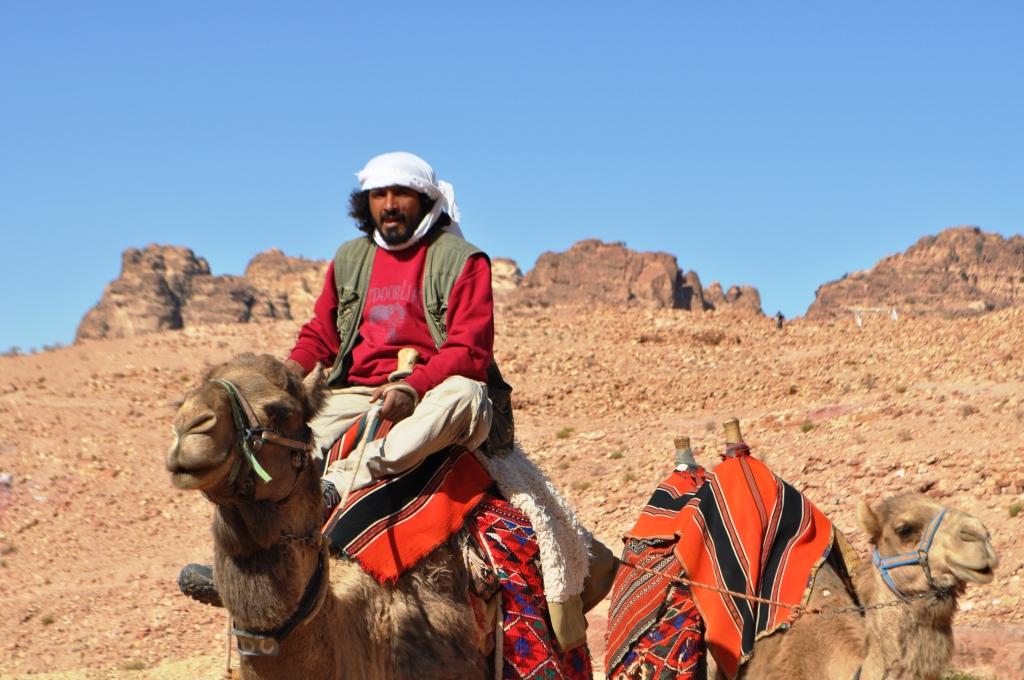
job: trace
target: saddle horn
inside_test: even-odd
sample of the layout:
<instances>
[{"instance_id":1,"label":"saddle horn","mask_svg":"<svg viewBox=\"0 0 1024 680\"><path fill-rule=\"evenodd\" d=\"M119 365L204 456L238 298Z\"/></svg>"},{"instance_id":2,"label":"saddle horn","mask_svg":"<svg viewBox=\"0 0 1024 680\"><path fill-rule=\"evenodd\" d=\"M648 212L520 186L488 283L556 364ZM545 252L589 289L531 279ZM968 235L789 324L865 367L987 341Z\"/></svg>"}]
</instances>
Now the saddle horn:
<instances>
[{"instance_id":1,"label":"saddle horn","mask_svg":"<svg viewBox=\"0 0 1024 680\"><path fill-rule=\"evenodd\" d=\"M397 362L397 368L388 377L389 382L400 380L411 375L420 357L419 351L411 347L406 347L399 350Z\"/></svg>"},{"instance_id":2,"label":"saddle horn","mask_svg":"<svg viewBox=\"0 0 1024 680\"><path fill-rule=\"evenodd\" d=\"M743 440L738 419L734 417L723 423L723 426L727 445L731 445L743 443Z\"/></svg>"},{"instance_id":3,"label":"saddle horn","mask_svg":"<svg viewBox=\"0 0 1024 680\"><path fill-rule=\"evenodd\" d=\"M675 463L677 467L682 466L689 470L695 469L699 467L692 452L690 439L687 435L679 436L674 439L675 453Z\"/></svg>"}]
</instances>

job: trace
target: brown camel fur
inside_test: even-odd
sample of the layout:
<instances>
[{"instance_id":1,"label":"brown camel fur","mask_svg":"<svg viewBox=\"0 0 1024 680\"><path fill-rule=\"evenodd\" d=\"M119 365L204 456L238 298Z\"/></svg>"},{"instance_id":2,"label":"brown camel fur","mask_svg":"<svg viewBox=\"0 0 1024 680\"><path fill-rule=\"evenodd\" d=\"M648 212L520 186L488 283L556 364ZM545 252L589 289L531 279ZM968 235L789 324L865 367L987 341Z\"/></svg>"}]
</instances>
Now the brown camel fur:
<instances>
[{"instance_id":1,"label":"brown camel fur","mask_svg":"<svg viewBox=\"0 0 1024 680\"><path fill-rule=\"evenodd\" d=\"M321 555L317 532L323 513L318 470L310 463L297 470L289 449L266 443L255 455L273 479L267 483L256 482L249 501L237 495L227 479L238 449L229 396L222 387L209 381L187 395L174 420L175 437L165 461L175 487L203 492L216 506L213 527L216 587L237 628L252 631L276 629L295 612ZM279 656L243 657L240 668L243 679L299 678L376 680L413 678L417 680L481 678L487 673L487 652L470 606L467 569L453 539L400 578L395 587L384 587L348 560L326 560L330 589L316 613L281 642ZM208 377L232 381L251 403L262 423L287 438L308 438L306 423L322 403L324 388L319 371L302 381L271 356L248 354L213 369Z\"/></svg>"},{"instance_id":2,"label":"brown camel fur","mask_svg":"<svg viewBox=\"0 0 1024 680\"><path fill-rule=\"evenodd\" d=\"M914 600L910 603L869 610L865 614L845 613L829 617L807 614L797 619L789 630L757 640L753 658L741 668L740 677L755 680L851 680L859 667L862 680L938 680L947 669L953 650L952 620L957 607L957 598L969 583L988 584L999 561L989 541L989 532L979 520L964 512L950 509L941 523L929 553L929 564L935 586L949 593L945 597ZM873 546L877 546L882 557L915 552L926 526L944 506L920 494L905 494L885 500L873 508L862 500L858 507L858 520ZM856 604L835 572L827 563L817 572L809 602L811 608L846 608ZM863 606L893 602L898 599L869 560L855 571L856 594ZM890 572L898 588L909 598L930 591L922 566L898 567Z\"/></svg>"}]
</instances>

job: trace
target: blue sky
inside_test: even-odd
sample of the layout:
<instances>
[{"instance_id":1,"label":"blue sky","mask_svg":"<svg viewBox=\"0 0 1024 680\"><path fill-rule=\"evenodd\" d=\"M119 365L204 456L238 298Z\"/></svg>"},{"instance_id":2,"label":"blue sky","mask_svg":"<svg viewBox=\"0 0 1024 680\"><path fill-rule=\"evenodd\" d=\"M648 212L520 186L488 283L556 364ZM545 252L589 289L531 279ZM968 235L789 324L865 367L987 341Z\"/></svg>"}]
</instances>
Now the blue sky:
<instances>
[{"instance_id":1,"label":"blue sky","mask_svg":"<svg viewBox=\"0 0 1024 680\"><path fill-rule=\"evenodd\" d=\"M267 248L323 259L355 232L344 212L356 171L376 153L402 149L420 154L455 185L467 237L495 256L513 257L526 271L545 250L563 250L587 236L625 242L633 249L669 251L703 280L756 285L767 313L803 314L820 284L872 263L950 225L971 224L1009 236L1024 230L1024 8L1018 2L647 2L473 3L71 2L9 0L0 4L0 285L0 349L71 341L77 322L118 272L122 249L152 243L187 245L208 259L215 273L241 273L251 256Z\"/></svg>"}]
</instances>

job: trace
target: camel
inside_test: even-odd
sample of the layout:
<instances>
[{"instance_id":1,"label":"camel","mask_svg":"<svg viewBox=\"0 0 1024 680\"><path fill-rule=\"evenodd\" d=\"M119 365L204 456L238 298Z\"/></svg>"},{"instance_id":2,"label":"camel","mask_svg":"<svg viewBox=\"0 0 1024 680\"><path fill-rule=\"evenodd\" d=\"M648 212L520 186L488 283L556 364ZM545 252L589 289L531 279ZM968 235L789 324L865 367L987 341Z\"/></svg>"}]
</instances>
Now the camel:
<instances>
[{"instance_id":1,"label":"camel","mask_svg":"<svg viewBox=\"0 0 1024 680\"><path fill-rule=\"evenodd\" d=\"M977 518L963 511L951 509L921 494L909 493L885 499L873 507L861 499L857 509L858 522L882 558L916 552L922 535L937 516L945 511L927 553L927 565L909 564L888 570L899 593L893 590L871 560L859 566L854 573L856 599L868 611L821 616L806 614L796 620L789 630L762 638L755 645L753 658L743 666L739 678L763 680L851 680L938 680L946 671L953 652L952 623L959 597L968 584L988 584L999 561L990 543L988 530ZM807 607L828 610L858 606L837 573L828 562L817 571ZM879 606L898 601L899 605Z\"/></svg>"},{"instance_id":2,"label":"camel","mask_svg":"<svg viewBox=\"0 0 1024 680\"><path fill-rule=\"evenodd\" d=\"M817 570L806 607L824 614L804 613L787 629L756 640L752 658L739 669L738 679L759 680L938 680L946 671L953 652L952 622L958 599L968 584L991 583L998 560L989 540L989 531L977 518L914 492L888 498L873 506L861 499L856 516L872 547L874 559L851 570L852 580L843 579L829 559ZM726 422L727 443L742 443L737 420ZM843 562L849 564L851 550L837 531L837 546L842 544ZM708 657L708 678L720 677L713 659Z\"/></svg>"},{"instance_id":3,"label":"camel","mask_svg":"<svg viewBox=\"0 0 1024 680\"><path fill-rule=\"evenodd\" d=\"M471 608L470 576L456 535L389 587L379 584L353 561L330 558L320 538L323 509L317 469L303 443L310 436L306 424L321 404L325 388L319 371L301 380L271 356L242 355L212 370L206 382L186 396L173 422L175 438L164 461L176 488L201 492L216 505L213 523L215 582L242 642L262 652L272 651L275 641L244 633L274 631L289 623L298 623L280 640L278 654L242 656L240 668L242 678L261 679L306 677L365 680L482 678L491 672L487 632L494 631L494 617L483 631L473 611L494 613L495 603L479 601ZM228 391L214 379L230 381L251 405L257 419L275 433L254 451L258 465L239 466L242 454ZM264 484L246 472L262 466L272 479Z\"/></svg>"}]
</instances>

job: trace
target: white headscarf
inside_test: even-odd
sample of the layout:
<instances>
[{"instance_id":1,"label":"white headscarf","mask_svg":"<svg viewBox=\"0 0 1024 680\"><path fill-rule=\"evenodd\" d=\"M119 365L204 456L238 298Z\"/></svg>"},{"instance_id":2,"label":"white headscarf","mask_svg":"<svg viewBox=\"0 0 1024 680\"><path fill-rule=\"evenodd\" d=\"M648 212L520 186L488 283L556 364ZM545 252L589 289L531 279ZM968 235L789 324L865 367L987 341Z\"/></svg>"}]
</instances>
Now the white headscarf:
<instances>
[{"instance_id":1,"label":"white headscarf","mask_svg":"<svg viewBox=\"0 0 1024 680\"><path fill-rule=\"evenodd\" d=\"M392 245L385 242L377 228L372 235L377 245L386 250L393 251L405 249L418 242L430 230L442 213L447 213L452 223L444 229L460 237L464 236L459 225L460 214L455 200L453 185L444 181L437 181L433 168L421 158L408 152L393 152L375 156L357 175L361 190L366 191L393 186L407 187L429 196L434 202L432 210L424 216L412 235L403 243Z\"/></svg>"}]
</instances>

